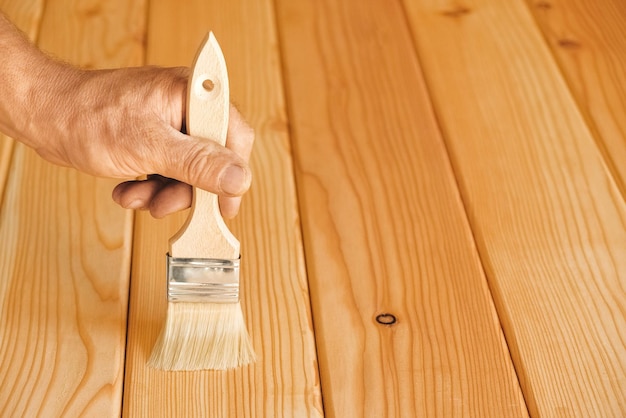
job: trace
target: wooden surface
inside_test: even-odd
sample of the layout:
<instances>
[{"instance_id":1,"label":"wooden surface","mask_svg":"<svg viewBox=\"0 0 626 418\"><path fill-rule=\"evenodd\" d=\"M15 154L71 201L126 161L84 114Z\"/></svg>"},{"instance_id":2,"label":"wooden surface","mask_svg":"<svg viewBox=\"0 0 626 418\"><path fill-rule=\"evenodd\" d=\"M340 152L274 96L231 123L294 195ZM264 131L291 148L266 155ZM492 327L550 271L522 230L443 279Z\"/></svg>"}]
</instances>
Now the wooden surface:
<instances>
[{"instance_id":1,"label":"wooden surface","mask_svg":"<svg viewBox=\"0 0 626 418\"><path fill-rule=\"evenodd\" d=\"M170 217L163 221L155 221L146 213L138 214L135 233L124 405L125 416L176 417L317 417L323 414L307 281L302 250L289 141L284 125L285 111L271 5L270 1L249 2L245 0L225 2L199 0L182 3L155 1L150 7L147 58L148 63L163 65L189 65L199 44L209 28L216 34L226 58L231 88L231 98L256 129L257 138L251 164L255 175L250 193L246 196L239 217L229 226L241 243L241 279L242 305L257 357L256 364L227 372L205 372L169 373L146 368L146 361L163 322L166 308L164 272L168 238L176 231L185 215ZM172 32L162 31L167 26Z\"/></svg>"},{"instance_id":2,"label":"wooden surface","mask_svg":"<svg viewBox=\"0 0 626 418\"><path fill-rule=\"evenodd\" d=\"M466 3L467 8L462 15L449 16L450 6L406 3L416 43L433 97L447 100L434 100L437 114L442 124L480 254L530 412L537 417L559 413L565 416L618 416L624 413L623 383L626 376L625 318L623 314L626 264L626 207L589 130L541 34L534 29L532 16L523 3L485 0ZM426 35L438 38L436 45L426 40Z\"/></svg>"},{"instance_id":3,"label":"wooden surface","mask_svg":"<svg viewBox=\"0 0 626 418\"><path fill-rule=\"evenodd\" d=\"M0 410L3 416L116 416L121 409L124 364L132 215L121 210L110 200L113 182L82 175L73 170L59 168L44 162L31 150L19 144L14 150L0 214L0 268L2 272L0 291ZM73 2L53 1L14 9L29 14L20 21L33 23L39 32L29 29L43 49L79 64L86 63L95 66L136 65L142 52L137 43L128 43L128 28L121 22L140 20L141 9L122 7L115 20L106 23L96 15L92 17L93 30L85 28L84 15L69 7ZM101 51L101 32L110 34L109 42L124 42L127 48ZM109 7L116 9L123 2L108 2Z\"/></svg>"},{"instance_id":4,"label":"wooden surface","mask_svg":"<svg viewBox=\"0 0 626 418\"><path fill-rule=\"evenodd\" d=\"M278 2L291 123L298 163L296 173L300 194L307 259L326 413L330 416L398 416L479 415L485 417L526 416L526 410L473 242L444 146L419 69L401 7L374 1L351 10L334 1L286 1ZM375 318L384 312L396 316L397 325L379 325Z\"/></svg>"},{"instance_id":5,"label":"wooden surface","mask_svg":"<svg viewBox=\"0 0 626 418\"><path fill-rule=\"evenodd\" d=\"M582 114L586 119L587 124L623 196L626 196L626 79L623 75L626 64L626 2L619 0L609 0L598 2L588 2L583 0L567 1L560 0L533 2L528 0L529 7L541 29L546 41L558 63Z\"/></svg>"},{"instance_id":6,"label":"wooden surface","mask_svg":"<svg viewBox=\"0 0 626 418\"><path fill-rule=\"evenodd\" d=\"M2 201L3 192L5 188L12 156L13 149L15 144L12 139L1 134L0 135L0 201Z\"/></svg>"},{"instance_id":7,"label":"wooden surface","mask_svg":"<svg viewBox=\"0 0 626 418\"><path fill-rule=\"evenodd\" d=\"M116 207L109 198L114 183L51 166L21 145L0 138L0 416L80 416L223 417L519 417L626 417L626 202L626 78L625 7L623 1L371 0L138 1L0 0L0 6L37 44L64 59L92 68L147 64L188 65L206 32L214 30L226 57L233 100L257 131L252 160L254 181L237 219L229 224L242 246L242 306L259 360L254 365L230 372L165 373L145 367L165 315L165 254L169 237L182 225L186 212L157 221L145 213L133 214Z\"/></svg>"}]
</instances>

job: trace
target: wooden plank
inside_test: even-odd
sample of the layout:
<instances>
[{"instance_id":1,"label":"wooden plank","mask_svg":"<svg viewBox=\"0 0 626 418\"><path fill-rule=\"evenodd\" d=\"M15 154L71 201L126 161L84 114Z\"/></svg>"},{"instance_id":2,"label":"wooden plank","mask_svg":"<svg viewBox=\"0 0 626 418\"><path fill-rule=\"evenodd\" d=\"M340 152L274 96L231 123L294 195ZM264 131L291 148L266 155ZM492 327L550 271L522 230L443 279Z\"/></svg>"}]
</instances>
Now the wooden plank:
<instances>
[{"instance_id":1,"label":"wooden plank","mask_svg":"<svg viewBox=\"0 0 626 418\"><path fill-rule=\"evenodd\" d=\"M291 124L295 141L297 175L326 414L333 417L424 417L449 416L516 417L527 413L474 245L436 120L433 115L402 8L398 2L380 1L277 1ZM394 326L377 323L376 316L387 313L398 319Z\"/></svg>"},{"instance_id":2,"label":"wooden plank","mask_svg":"<svg viewBox=\"0 0 626 418\"><path fill-rule=\"evenodd\" d=\"M472 0L463 1L405 1L428 84L442 125L478 246L531 415L538 416L598 417L626 416L626 346L625 294L626 250L626 206L602 159L590 131L528 9L522 1Z\"/></svg>"},{"instance_id":3,"label":"wooden plank","mask_svg":"<svg viewBox=\"0 0 626 418\"><path fill-rule=\"evenodd\" d=\"M169 373L146 368L146 362L163 323L166 307L165 282L165 257L168 239L176 232L186 214L172 216L157 222L144 213L138 214L134 250L124 411L125 416L178 417L197 416L226 417L314 417L323 415L307 285L286 122L271 1L194 1L178 2L161 0L150 3L148 62L161 65L190 65L195 51L208 30L213 30L223 49L229 71L232 97L255 128L257 137L251 161L254 177L252 189L244 198L242 212L230 226L242 245L242 306L258 357L255 365L227 372L203 372Z\"/></svg>"},{"instance_id":4,"label":"wooden plank","mask_svg":"<svg viewBox=\"0 0 626 418\"><path fill-rule=\"evenodd\" d=\"M2 277L0 292L0 408L5 416L117 416L121 410L130 251L131 213L121 209L109 198L114 182L81 175L73 170L56 167L44 162L31 150L16 144L0 219L0 270ZM129 7L125 1L92 2L93 9L82 9L70 1L47 1L39 38L41 47L64 59L97 67L135 64L141 60L141 42L133 42L135 35L125 23L142 22L143 10L136 5ZM106 48L110 41L121 48Z\"/></svg>"},{"instance_id":5,"label":"wooden plank","mask_svg":"<svg viewBox=\"0 0 626 418\"><path fill-rule=\"evenodd\" d=\"M626 2L619 0L606 0L591 2L580 0L569 1L552 0L548 1L531 1L527 2L566 78L569 86L592 131L596 136L601 150L611 171L615 176L622 195L626 197L626 116L626 52Z\"/></svg>"}]
</instances>

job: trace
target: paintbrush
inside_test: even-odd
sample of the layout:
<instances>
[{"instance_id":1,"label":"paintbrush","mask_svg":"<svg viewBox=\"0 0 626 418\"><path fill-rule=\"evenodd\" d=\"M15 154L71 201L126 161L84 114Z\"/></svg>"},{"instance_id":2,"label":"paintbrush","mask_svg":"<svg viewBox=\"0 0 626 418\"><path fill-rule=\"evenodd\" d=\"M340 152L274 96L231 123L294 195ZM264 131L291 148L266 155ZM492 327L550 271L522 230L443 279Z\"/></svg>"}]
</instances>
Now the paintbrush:
<instances>
[{"instance_id":1,"label":"paintbrush","mask_svg":"<svg viewBox=\"0 0 626 418\"><path fill-rule=\"evenodd\" d=\"M179 232L170 239L167 261L167 284L168 306L165 325L156 343L148 363L151 367L167 370L196 370L207 369L224 370L254 362L254 354L243 316L239 296L240 244L227 227L220 213L217 195L196 188L189 217ZM210 32L196 56L188 85L186 121L187 133L195 137L208 138L225 146L229 113L229 87L225 61L220 48L213 34Z\"/></svg>"}]
</instances>

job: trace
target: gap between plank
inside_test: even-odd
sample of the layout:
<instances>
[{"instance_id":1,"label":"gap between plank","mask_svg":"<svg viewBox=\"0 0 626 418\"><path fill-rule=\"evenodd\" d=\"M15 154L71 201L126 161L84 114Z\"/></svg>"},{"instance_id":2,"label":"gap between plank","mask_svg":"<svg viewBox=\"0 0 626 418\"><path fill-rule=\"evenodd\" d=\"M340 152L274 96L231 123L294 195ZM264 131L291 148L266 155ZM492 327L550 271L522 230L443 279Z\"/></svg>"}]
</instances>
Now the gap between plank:
<instances>
[{"instance_id":1,"label":"gap between plank","mask_svg":"<svg viewBox=\"0 0 626 418\"><path fill-rule=\"evenodd\" d=\"M622 198L626 201L626 185L621 178L614 162L602 138L600 131L597 127L591 114L582 107L577 98L573 93L572 84L564 71L564 67L556 57L553 48L547 35L544 31L529 3L527 0L518 0L523 3L523 7L527 10L535 27L547 46L552 60L558 70L559 76L567 88L569 98L574 104L581 118L587 127L590 135L593 139L609 176L615 184Z\"/></svg>"},{"instance_id":2,"label":"gap between plank","mask_svg":"<svg viewBox=\"0 0 626 418\"><path fill-rule=\"evenodd\" d=\"M440 133L447 160L453 175L457 195L463 207L464 219L471 235L475 248L483 278L490 295L491 308L496 312L501 333L501 336L507 348L508 357L515 371L517 382L524 400L528 416L531 416L528 406L529 401L521 383L520 376L521 371L511 355L511 346L503 325L502 318L502 314L503 308L498 306L494 297L495 292L487 275L487 270L484 264L488 264L483 255L473 226L472 217L463 189L459 180L459 171L458 166L451 154L449 144L448 135L443 124L442 125L438 109L433 100L433 95L429 80L421 64L422 60L415 39L417 35L413 29L408 17L406 6L404 0L395 0L400 3L400 7L403 11L404 23L412 35L410 41L411 45L419 63L420 73L415 75L424 79L425 88L431 104L433 117Z\"/></svg>"},{"instance_id":3,"label":"gap between plank","mask_svg":"<svg viewBox=\"0 0 626 418\"><path fill-rule=\"evenodd\" d=\"M298 229L299 241L301 244L301 256L307 281L307 291L309 303L308 309L314 336L315 346L315 353L317 361L317 376L320 387L322 414L326 417L326 410L324 400L324 386L320 371L320 359L319 354L320 350L316 333L315 316L313 312L311 288L309 278L309 267L306 255L306 243L304 239L304 229L302 217L301 191L296 180L297 176L296 166L298 163L294 149L298 145L292 140L294 134L291 122L292 116L291 108L289 100L289 87L285 80L286 67L284 57L285 51L283 47L283 40L282 27L279 23L276 0L271 0L273 21L276 31L276 38L278 50L280 78L283 89L283 101L285 108L287 123L287 135L289 139L289 153L292 161L291 168L296 201L296 205L298 212Z\"/></svg>"}]
</instances>

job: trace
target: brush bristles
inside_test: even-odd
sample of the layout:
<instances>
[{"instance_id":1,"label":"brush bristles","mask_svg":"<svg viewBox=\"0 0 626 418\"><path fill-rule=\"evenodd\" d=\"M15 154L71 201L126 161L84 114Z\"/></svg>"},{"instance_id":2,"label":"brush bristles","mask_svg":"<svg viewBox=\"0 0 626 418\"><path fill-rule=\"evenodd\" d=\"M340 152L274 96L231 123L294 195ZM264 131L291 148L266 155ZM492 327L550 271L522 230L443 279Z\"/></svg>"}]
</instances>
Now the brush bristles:
<instances>
[{"instance_id":1,"label":"brush bristles","mask_svg":"<svg viewBox=\"0 0 626 418\"><path fill-rule=\"evenodd\" d=\"M167 312L166 323L158 339L148 363L150 367L166 370L225 370L245 365L255 361L255 354L245 324L240 303L211 303L169 302Z\"/></svg>"}]
</instances>

